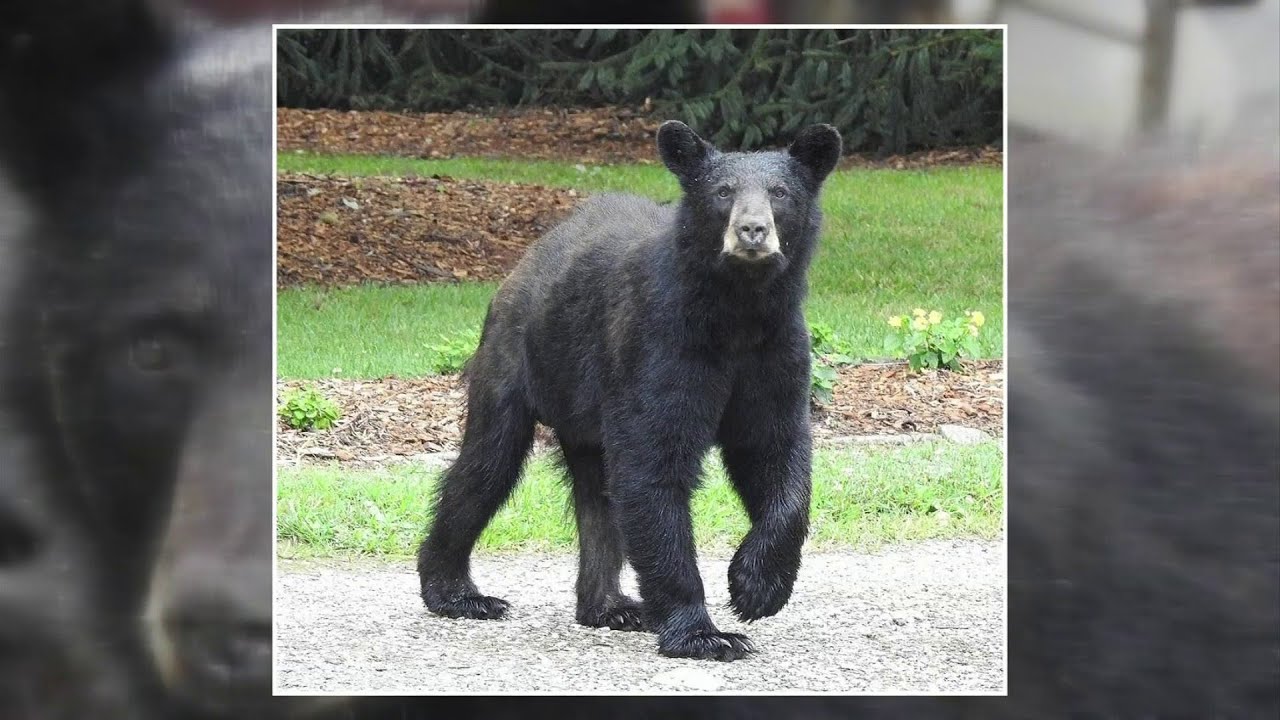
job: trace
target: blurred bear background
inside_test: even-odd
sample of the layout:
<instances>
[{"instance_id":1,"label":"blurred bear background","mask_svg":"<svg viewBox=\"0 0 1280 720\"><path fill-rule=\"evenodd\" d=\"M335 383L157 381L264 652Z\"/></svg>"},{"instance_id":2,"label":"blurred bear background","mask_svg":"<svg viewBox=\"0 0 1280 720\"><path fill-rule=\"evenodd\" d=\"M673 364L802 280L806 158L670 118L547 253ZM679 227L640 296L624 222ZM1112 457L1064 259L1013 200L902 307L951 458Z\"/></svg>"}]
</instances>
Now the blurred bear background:
<instances>
[{"instance_id":1,"label":"blurred bear background","mask_svg":"<svg viewBox=\"0 0 1280 720\"><path fill-rule=\"evenodd\" d=\"M530 717L551 711L565 717L911 717L1158 716L1275 717L1279 709L1280 510L1277 506L1277 349L1277 159L1276 2L1174 3L1166 2L1065 3L1047 1L990 3L1004 14L959 17L957 3L788 3L788 12L814 12L803 20L993 19L1011 25L1010 91L1011 141L1010 454L1011 690L1009 699L905 700L647 699L509 699L369 700L338 707L336 717ZM27 271L53 249L39 229L64 188L60 173L88 158L96 171L133 162L97 125L90 154L31 161L39 146L19 147L14 123L29 129L45 118L18 100L40 78L20 57L44 38L57 37L58 69L90 68L94 91L67 85L68 97L132 98L105 76L133 64L148 22L139 2L9 2L0 14L0 91L5 177L0 190L0 361L6 375L0 398L0 717L33 720L68 717L189 717L162 700L148 663L122 656L118 631L137 624L100 600L111 593L97 579L102 527L82 518L85 488L67 483L72 452L58 432L40 430L12 368L32 351L27 335L43 315L31 312ZM193 2L200 27L313 16L312 3ZM360 15L331 3L329 18L441 17L404 2ZM753 20L785 17L775 7L725 3L692 11ZM139 360L168 362L167 343L144 343ZM152 554L130 556L127 576L149 576ZM1071 145L1039 151L1021 143L1037 136L1056 136ZM516 6L495 3L490 19L519 22ZM267 119L270 97L241 109ZM262 34L260 63L270 61L270 38ZM1091 52L1093 43L1116 45L1114 55ZM1161 143L1135 139L1139 132L1165 135ZM1096 64L1070 61L1076 52L1096 58ZM660 21L635 4L636 19ZM289 710L280 702L255 717ZM266 456L256 477L268 483ZM475 7L453 6L455 20ZM253 230L265 245L270 227ZM572 13L572 3L543 3ZM673 20L691 10L678 3Z\"/></svg>"}]
</instances>

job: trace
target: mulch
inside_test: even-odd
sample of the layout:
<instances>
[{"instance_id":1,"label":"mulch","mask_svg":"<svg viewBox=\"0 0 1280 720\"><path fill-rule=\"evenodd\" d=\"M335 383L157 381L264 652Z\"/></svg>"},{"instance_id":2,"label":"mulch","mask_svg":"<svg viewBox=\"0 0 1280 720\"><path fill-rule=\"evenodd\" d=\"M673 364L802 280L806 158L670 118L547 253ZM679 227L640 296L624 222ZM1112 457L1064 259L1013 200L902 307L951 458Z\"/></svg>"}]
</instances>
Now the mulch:
<instances>
[{"instance_id":1,"label":"mulch","mask_svg":"<svg viewBox=\"0 0 1280 720\"><path fill-rule=\"evenodd\" d=\"M440 176L425 178L345 178L287 174L277 179L278 209L277 277L280 288L304 284L337 286L370 282L394 284L437 281L500 280L509 273L528 245L566 216L583 196L577 190L485 181L461 180Z\"/></svg>"},{"instance_id":2,"label":"mulch","mask_svg":"<svg viewBox=\"0 0 1280 720\"><path fill-rule=\"evenodd\" d=\"M374 464L409 460L422 455L456 450L461 437L466 392L457 375L410 379L282 381L277 385L281 395L289 389L311 384L340 406L344 414L333 429L321 432L299 432L280 423L277 439L278 459L286 463L317 460ZM979 429L993 436L1003 436L1003 362L983 361L970 364L966 373L935 371L912 375L900 363L872 363L840 368L832 403L814 410L813 433L817 444L834 444L855 435L908 435L937 432L941 424L954 424ZM538 447L554 444L549 432L539 428Z\"/></svg>"},{"instance_id":3,"label":"mulch","mask_svg":"<svg viewBox=\"0 0 1280 720\"><path fill-rule=\"evenodd\" d=\"M277 109L278 147L280 153L298 150L329 154L389 155L431 159L462 157L495 157L578 162L596 164L656 162L653 139L661 120L633 111L612 108L583 110L575 109L497 110L487 113L400 113L370 111L299 110Z\"/></svg>"},{"instance_id":4,"label":"mulch","mask_svg":"<svg viewBox=\"0 0 1280 720\"><path fill-rule=\"evenodd\" d=\"M329 154L388 155L430 159L462 157L513 158L595 164L629 163L652 164L657 162L654 140L658 127L666 118L640 108L605 107L585 109L534 108L493 110L483 112L426 113L287 109L277 109L278 147L280 152L302 151ZM880 157L872 153L850 154L842 160L841 167L916 169L948 165L1001 165L1004 152L994 147L922 151L898 156Z\"/></svg>"}]
</instances>

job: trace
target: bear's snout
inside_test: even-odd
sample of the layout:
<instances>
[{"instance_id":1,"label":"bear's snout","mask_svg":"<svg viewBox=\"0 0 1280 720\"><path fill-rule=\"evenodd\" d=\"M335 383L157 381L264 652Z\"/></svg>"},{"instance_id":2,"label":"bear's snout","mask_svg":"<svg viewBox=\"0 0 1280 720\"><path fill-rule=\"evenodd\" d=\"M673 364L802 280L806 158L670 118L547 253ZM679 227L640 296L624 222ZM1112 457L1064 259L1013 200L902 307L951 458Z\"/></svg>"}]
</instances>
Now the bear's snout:
<instances>
[{"instance_id":1,"label":"bear's snout","mask_svg":"<svg viewBox=\"0 0 1280 720\"><path fill-rule=\"evenodd\" d=\"M764 248L768 234L768 225L763 219L749 219L740 222L737 228L738 238L741 248L748 250L760 250Z\"/></svg>"},{"instance_id":2,"label":"bear's snout","mask_svg":"<svg viewBox=\"0 0 1280 720\"><path fill-rule=\"evenodd\" d=\"M767 200L761 192L758 197L745 192L735 204L731 211L729 221L725 230L722 253L737 258L755 261L768 259L780 253L780 247L772 213Z\"/></svg>"}]
</instances>

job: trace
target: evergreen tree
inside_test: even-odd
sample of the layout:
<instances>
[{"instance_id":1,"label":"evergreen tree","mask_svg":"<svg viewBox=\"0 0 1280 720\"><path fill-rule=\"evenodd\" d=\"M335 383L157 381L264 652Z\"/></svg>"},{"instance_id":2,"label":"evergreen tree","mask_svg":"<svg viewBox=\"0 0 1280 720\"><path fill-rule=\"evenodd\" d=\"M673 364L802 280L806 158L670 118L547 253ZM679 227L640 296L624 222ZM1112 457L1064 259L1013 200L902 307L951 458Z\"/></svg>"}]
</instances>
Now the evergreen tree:
<instances>
[{"instance_id":1,"label":"evergreen tree","mask_svg":"<svg viewBox=\"0 0 1280 720\"><path fill-rule=\"evenodd\" d=\"M750 149L787 142L794 130L816 121L836 124L851 151L905 152L918 149L986 144L1000 138L1002 123L1002 37L999 31L946 29L820 30L667 30L430 30L324 30L281 31L278 52L280 106L429 111L526 106L588 107L606 105L638 106L650 102L659 116L677 118L703 130L717 145Z\"/></svg>"}]
</instances>

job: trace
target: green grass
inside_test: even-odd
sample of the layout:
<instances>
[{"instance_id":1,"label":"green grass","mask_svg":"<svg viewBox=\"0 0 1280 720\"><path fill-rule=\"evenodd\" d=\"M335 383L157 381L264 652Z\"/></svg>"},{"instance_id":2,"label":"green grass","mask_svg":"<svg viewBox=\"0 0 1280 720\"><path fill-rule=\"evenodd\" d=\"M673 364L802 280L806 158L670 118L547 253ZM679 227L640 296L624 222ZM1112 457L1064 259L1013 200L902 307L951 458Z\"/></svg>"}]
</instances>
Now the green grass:
<instances>
[{"instance_id":1,"label":"green grass","mask_svg":"<svg viewBox=\"0 0 1280 720\"><path fill-rule=\"evenodd\" d=\"M811 542L816 547L874 547L884 543L951 537L998 537L1001 528L1002 488L1002 450L995 442L972 446L930 443L817 451L814 463ZM401 557L413 555L429 516L433 486L438 474L407 464L376 471L359 471L330 466L283 469L279 471L277 531L281 556L310 557L353 554ZM480 551L539 550L567 551L577 547L567 493L557 468L544 456L534 459L518 489L479 540ZM695 534L700 548L722 550L735 546L750 525L717 460L709 460L707 479L693 502Z\"/></svg>"},{"instance_id":2,"label":"green grass","mask_svg":"<svg viewBox=\"0 0 1280 720\"><path fill-rule=\"evenodd\" d=\"M674 176L660 164L599 166L583 165L581 171L572 163L503 159L461 158L430 160L390 156L282 154L277 157L277 169L283 172L298 172L356 177L379 176L429 176L438 174L463 179L487 180L574 188L589 192L615 191L641 194L664 200L677 198L679 188Z\"/></svg>"},{"instance_id":3,"label":"green grass","mask_svg":"<svg viewBox=\"0 0 1280 720\"><path fill-rule=\"evenodd\" d=\"M1002 355L1001 171L995 168L973 167L921 171L859 170L835 172L824 190L826 225L811 277L811 292L807 310L810 320L827 323L862 357L881 357L886 317L921 307L941 310L949 315L977 308L988 316L981 343L987 358ZM432 345L478 330L495 283L470 283L461 285L427 284L408 288L367 286L330 289L287 289L279 294L279 367L282 378L330 377L338 367L343 377L409 376L435 372ZM575 187L584 191L623 190L669 200L678 194L675 180L661 165L596 166L583 171L564 163L469 159L427 161L407 157L280 155L280 170L349 175L444 175Z\"/></svg>"},{"instance_id":4,"label":"green grass","mask_svg":"<svg viewBox=\"0 0 1280 720\"><path fill-rule=\"evenodd\" d=\"M808 319L827 323L862 356L881 357L887 317L921 307L940 310L948 316L981 309L988 319L981 338L985 357L1001 357L1003 340L1001 171L989 168L942 168L915 172L883 170L842 172L829 179L823 197L825 228L811 274L811 295L807 309Z\"/></svg>"},{"instance_id":5,"label":"green grass","mask_svg":"<svg viewBox=\"0 0 1280 720\"><path fill-rule=\"evenodd\" d=\"M278 373L281 378L315 379L324 377L377 378L392 375L408 377L437 373L436 345L477 332L497 283L461 283L386 287L363 286L333 289L300 289L283 291L278 294Z\"/></svg>"}]
</instances>

